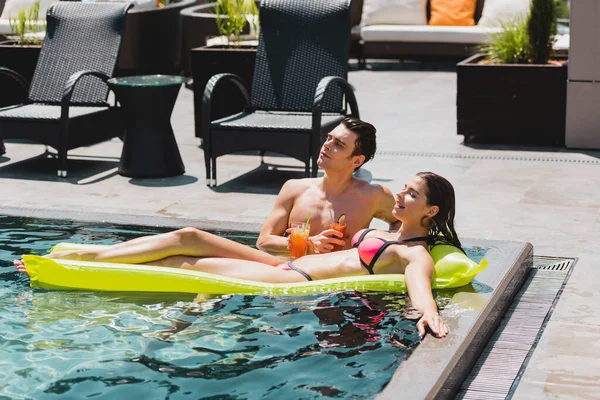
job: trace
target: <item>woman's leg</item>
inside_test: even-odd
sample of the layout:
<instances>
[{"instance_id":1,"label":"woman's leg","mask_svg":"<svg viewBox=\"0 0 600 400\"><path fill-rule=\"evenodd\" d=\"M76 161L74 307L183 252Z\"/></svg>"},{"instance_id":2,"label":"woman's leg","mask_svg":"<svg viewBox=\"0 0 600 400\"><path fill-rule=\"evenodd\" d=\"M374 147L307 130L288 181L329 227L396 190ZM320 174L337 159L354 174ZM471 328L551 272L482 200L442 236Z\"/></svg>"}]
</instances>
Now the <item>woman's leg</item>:
<instances>
[{"instance_id":1,"label":"woman's leg","mask_svg":"<svg viewBox=\"0 0 600 400\"><path fill-rule=\"evenodd\" d=\"M278 265L282 261L272 255L219 236L193 228L184 228L179 230L163 234L142 237L103 248L91 250L64 251L50 254L48 258L58 258L79 260L137 264L149 263L169 257L174 256L207 257L224 257L242 260L254 261L270 265Z\"/></svg>"},{"instance_id":2,"label":"woman's leg","mask_svg":"<svg viewBox=\"0 0 600 400\"><path fill-rule=\"evenodd\" d=\"M167 267L188 269L203 272L234 278L259 282L274 283L282 283L305 282L306 278L297 272L292 270L283 270L278 268L274 268L271 264L228 258L201 258L185 256L172 256L148 264ZM280 259L278 264L282 264Z\"/></svg>"}]
</instances>

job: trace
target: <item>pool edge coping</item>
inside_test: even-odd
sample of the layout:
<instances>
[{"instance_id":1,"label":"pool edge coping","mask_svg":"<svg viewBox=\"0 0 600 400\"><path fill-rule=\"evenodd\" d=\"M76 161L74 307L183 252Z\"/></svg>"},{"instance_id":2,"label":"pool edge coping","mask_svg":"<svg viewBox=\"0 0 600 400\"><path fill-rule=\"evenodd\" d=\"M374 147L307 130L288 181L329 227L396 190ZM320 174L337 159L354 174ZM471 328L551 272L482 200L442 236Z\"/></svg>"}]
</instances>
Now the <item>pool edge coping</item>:
<instances>
[{"instance_id":1,"label":"pool edge coping","mask_svg":"<svg viewBox=\"0 0 600 400\"><path fill-rule=\"evenodd\" d=\"M533 246L527 242L523 242L477 239L466 239L462 242L467 245L479 245L508 246L512 251L509 255L492 256L497 259L490 260L489 268L502 268L502 264L512 257L512 262L506 271L498 270L496 278L491 282L482 282L491 286L493 290L482 309L454 315L446 311L463 302L470 296L459 291L453 297L441 314L452 331L445 339L437 339L428 335L409 357L398 367L388 385L376 396L377 400L397 399L400 392L404 398L435 399L449 399L455 396L502 319L504 314L530 272L533 261Z\"/></svg>"},{"instance_id":2,"label":"pool edge coping","mask_svg":"<svg viewBox=\"0 0 600 400\"><path fill-rule=\"evenodd\" d=\"M152 216L144 215L96 212L73 210L32 208L0 206L0 215L34 218L49 219L64 219L64 213L68 211L69 220L81 222L95 222L160 227L167 227L178 228L190 226L205 230L217 231L246 232L258 233L263 225L259 223L218 220L214 220L205 218L185 218L154 215Z\"/></svg>"}]
</instances>

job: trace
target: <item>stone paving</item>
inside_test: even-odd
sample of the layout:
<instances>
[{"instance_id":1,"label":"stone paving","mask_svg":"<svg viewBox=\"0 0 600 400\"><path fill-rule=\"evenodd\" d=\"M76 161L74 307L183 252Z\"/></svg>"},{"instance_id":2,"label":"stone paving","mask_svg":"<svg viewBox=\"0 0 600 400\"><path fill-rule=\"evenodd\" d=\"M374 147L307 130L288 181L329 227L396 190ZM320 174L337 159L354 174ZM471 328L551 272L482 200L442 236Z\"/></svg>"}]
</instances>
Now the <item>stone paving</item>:
<instances>
[{"instance_id":1,"label":"stone paving","mask_svg":"<svg viewBox=\"0 0 600 400\"><path fill-rule=\"evenodd\" d=\"M577 257L578 261L515 393L515 398L597 398L600 391L600 307L600 276L597 272L600 256L600 152L545 148L464 144L456 132L456 75L451 65L421 70L410 65L373 63L370 70L350 71L349 81L355 87L362 118L378 126L378 154L359 173L362 178L387 185L394 191L401 189L405 181L418 171L430 170L445 176L454 184L457 195L457 231L464 237L532 242L535 255ZM56 160L44 155L44 146L7 140L7 153L0 157L0 214L10 214L171 226L191 225L204 228L257 231L272 207L277 192L286 179L302 176L303 168L300 163L285 157L268 155L263 166L258 156L249 154L223 156L218 159L218 188L208 188L205 184L203 154L194 135L193 93L182 87L171 121L187 171L183 176L161 179L131 179L116 174L122 144L118 139L70 152L69 175L66 179L56 178ZM384 227L382 223L374 222L373 227Z\"/></svg>"}]
</instances>

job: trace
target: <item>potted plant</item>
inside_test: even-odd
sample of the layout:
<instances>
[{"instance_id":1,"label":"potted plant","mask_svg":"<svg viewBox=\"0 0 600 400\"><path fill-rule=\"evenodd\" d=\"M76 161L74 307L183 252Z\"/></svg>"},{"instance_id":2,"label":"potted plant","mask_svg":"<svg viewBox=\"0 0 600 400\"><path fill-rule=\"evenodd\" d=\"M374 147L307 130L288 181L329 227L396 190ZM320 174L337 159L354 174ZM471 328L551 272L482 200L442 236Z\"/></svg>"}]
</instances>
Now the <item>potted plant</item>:
<instances>
[{"instance_id":1,"label":"potted plant","mask_svg":"<svg viewBox=\"0 0 600 400\"><path fill-rule=\"evenodd\" d=\"M564 146L565 138L567 64L562 60L553 58L552 49L556 33L556 0L532 0L529 13L525 19L504 22L502 31L491 36L490 42L482 47L482 52L457 64L457 134L465 136L465 143L473 139L490 143Z\"/></svg>"},{"instance_id":2,"label":"potted plant","mask_svg":"<svg viewBox=\"0 0 600 400\"><path fill-rule=\"evenodd\" d=\"M31 81L41 48L40 38L38 34L46 30L45 20L39 21L39 0L36 0L33 6L26 9L20 10L16 18L9 18L10 27L14 34L9 36L7 40L0 42L0 67L8 68L18 73L29 82ZM0 107L19 103L25 99L27 95L19 85L13 80L5 76L0 75L0 85L2 89L0 92Z\"/></svg>"},{"instance_id":3,"label":"potted plant","mask_svg":"<svg viewBox=\"0 0 600 400\"><path fill-rule=\"evenodd\" d=\"M256 34L251 34L258 31L258 8L253 0L218 0L214 5L215 17L214 19L219 36L213 40L209 40L207 45L191 49L191 63L194 93L196 136L200 136L202 98L206 84L213 75L220 73L233 73L241 77L247 86L248 90L251 90L256 54ZM241 111L243 106L242 97L237 94L238 90L231 82L225 82L213 97L211 110L212 114L211 119L217 119ZM245 37L241 34L249 28L251 37ZM255 39L248 41L243 39Z\"/></svg>"}]
</instances>

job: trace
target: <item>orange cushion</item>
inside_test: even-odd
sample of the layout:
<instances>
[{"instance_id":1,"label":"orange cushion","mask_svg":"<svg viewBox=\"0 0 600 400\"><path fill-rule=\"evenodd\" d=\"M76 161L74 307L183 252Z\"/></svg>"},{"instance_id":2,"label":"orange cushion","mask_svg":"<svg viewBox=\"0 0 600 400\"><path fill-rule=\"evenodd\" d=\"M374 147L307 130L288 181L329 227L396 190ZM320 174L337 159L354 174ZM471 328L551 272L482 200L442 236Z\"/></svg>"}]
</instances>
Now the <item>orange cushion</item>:
<instances>
[{"instance_id":1,"label":"orange cushion","mask_svg":"<svg viewBox=\"0 0 600 400\"><path fill-rule=\"evenodd\" d=\"M474 17L477 0L430 0L431 15L430 16L429 25L458 26L471 26L475 25Z\"/></svg>"}]
</instances>

